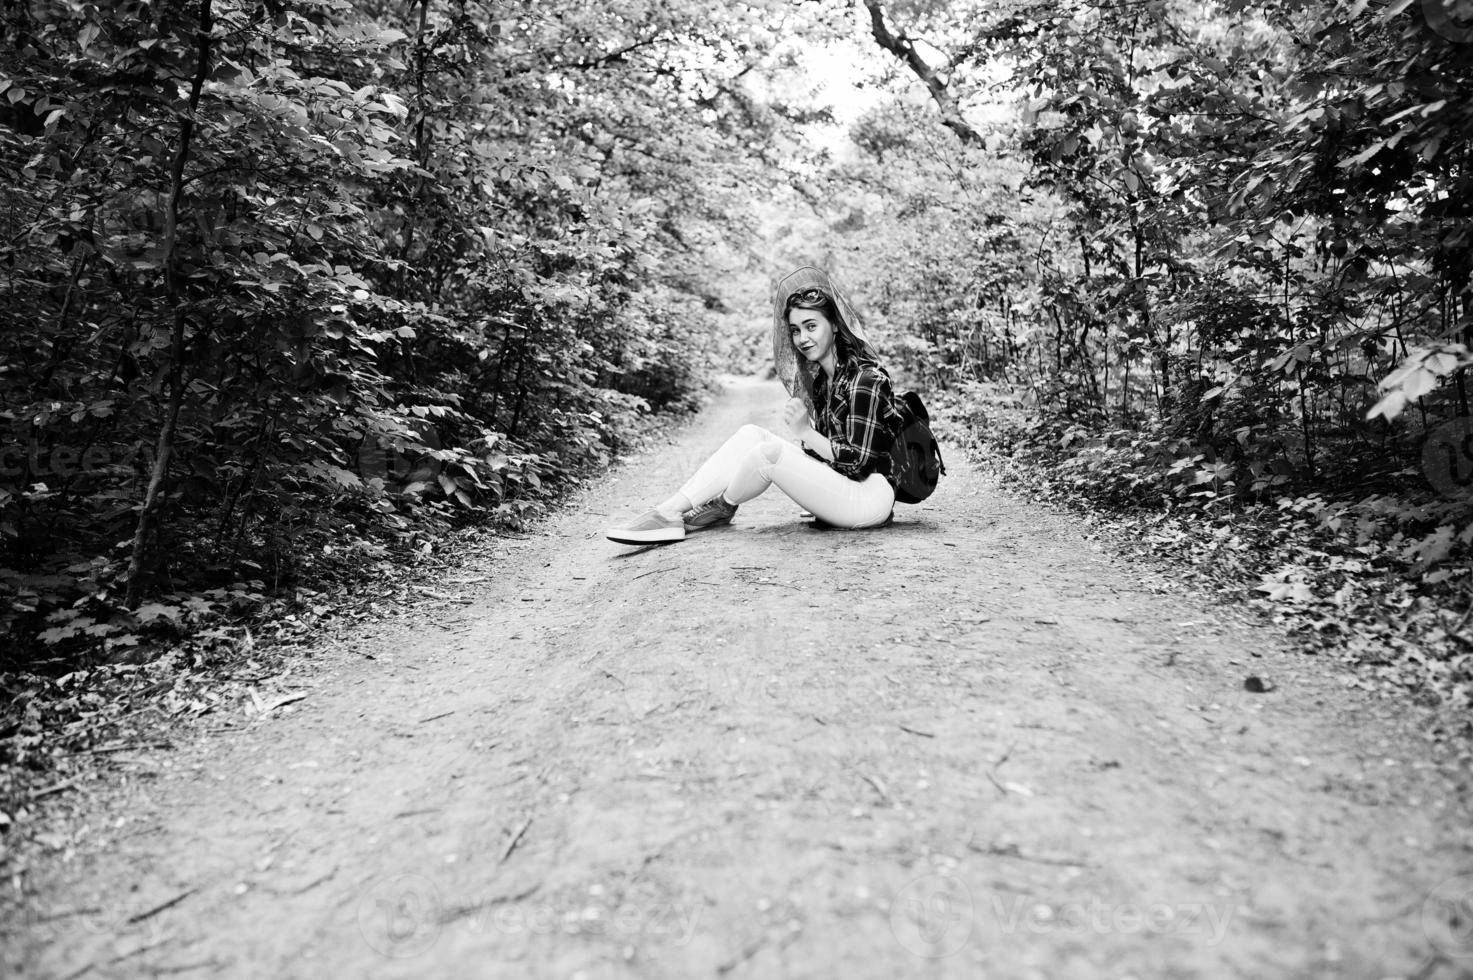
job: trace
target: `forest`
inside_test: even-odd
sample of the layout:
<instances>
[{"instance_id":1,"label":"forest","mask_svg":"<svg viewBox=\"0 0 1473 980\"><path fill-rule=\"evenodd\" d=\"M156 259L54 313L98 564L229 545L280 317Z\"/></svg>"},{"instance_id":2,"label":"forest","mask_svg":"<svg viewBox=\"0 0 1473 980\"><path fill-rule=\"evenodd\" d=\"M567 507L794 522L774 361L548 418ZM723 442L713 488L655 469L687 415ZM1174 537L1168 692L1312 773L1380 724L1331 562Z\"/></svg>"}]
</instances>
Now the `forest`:
<instances>
[{"instance_id":1,"label":"forest","mask_svg":"<svg viewBox=\"0 0 1473 980\"><path fill-rule=\"evenodd\" d=\"M1037 494L1109 520L1208 578L1230 580L1306 637L1429 699L1466 707L1473 701L1473 438L1467 372L1473 361L1473 0L1120 0L759 0L715 5L682 0L116 0L22 0L0 12L0 258L4 271L0 391L0 683L20 701L77 670L151 660L187 641L234 644L249 624L432 550L454 528L517 528L702 399L714 374L762 367L768 285L786 266L813 260L852 284L886 358L938 405L944 433ZM34 749L40 723L20 712L7 732L12 763Z\"/></svg>"}]
</instances>

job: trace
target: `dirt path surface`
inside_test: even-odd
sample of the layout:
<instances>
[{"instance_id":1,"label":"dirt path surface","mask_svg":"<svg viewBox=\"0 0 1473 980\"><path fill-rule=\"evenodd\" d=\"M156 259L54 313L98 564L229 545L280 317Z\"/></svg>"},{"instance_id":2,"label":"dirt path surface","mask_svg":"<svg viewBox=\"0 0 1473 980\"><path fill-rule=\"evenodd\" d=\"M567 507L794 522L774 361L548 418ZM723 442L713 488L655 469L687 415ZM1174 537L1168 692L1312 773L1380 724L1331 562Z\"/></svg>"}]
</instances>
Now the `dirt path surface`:
<instances>
[{"instance_id":1,"label":"dirt path surface","mask_svg":"<svg viewBox=\"0 0 1473 980\"><path fill-rule=\"evenodd\" d=\"M772 383L740 382L661 451L630 464L530 537L503 542L445 584L474 601L435 602L321 652L300 699L235 732L143 758L141 777L99 802L89 846L42 878L25 922L6 924L0 969L6 976L515 977L1452 977L1473 975L1473 838L1463 789L1415 736L1413 710L1350 690L1332 665L1286 652L1271 633L1085 541L1073 520L1007 496L953 455L941 492L879 532L818 532L776 491L742 508L733 525L666 548L630 549L603 541L601 528L672 488L727 433L746 420L773 426L781 392ZM1244 691L1248 674L1272 678L1272 693Z\"/></svg>"}]
</instances>

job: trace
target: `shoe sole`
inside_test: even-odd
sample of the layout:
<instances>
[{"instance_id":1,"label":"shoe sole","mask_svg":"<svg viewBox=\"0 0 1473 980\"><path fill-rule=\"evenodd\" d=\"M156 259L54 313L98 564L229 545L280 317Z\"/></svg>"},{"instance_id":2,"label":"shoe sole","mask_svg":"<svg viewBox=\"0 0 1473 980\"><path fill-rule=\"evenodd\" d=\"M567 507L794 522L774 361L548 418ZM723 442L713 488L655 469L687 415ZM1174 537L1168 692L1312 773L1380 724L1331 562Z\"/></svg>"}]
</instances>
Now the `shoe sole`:
<instances>
[{"instance_id":1,"label":"shoe sole","mask_svg":"<svg viewBox=\"0 0 1473 980\"><path fill-rule=\"evenodd\" d=\"M644 544L673 543L683 540L686 534L685 529L681 528L669 528L644 531L624 531L618 530L606 532L606 538L614 542L637 545Z\"/></svg>"}]
</instances>

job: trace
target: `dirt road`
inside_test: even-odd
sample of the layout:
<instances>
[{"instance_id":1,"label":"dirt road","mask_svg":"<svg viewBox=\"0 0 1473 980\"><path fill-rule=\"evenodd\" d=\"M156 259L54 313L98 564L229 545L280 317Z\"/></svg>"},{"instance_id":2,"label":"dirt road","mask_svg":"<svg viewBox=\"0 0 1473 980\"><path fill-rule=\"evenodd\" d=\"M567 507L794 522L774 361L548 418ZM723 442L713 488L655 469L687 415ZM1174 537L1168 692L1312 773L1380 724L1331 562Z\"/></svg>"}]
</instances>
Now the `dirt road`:
<instances>
[{"instance_id":1,"label":"dirt road","mask_svg":"<svg viewBox=\"0 0 1473 980\"><path fill-rule=\"evenodd\" d=\"M236 732L145 757L145 774L99 802L87 848L43 878L27 921L6 924L0 971L8 976L511 977L1459 977L1473 974L1473 825L1455 775L1432 763L1413 709L1350 690L1333 665L1286 652L1271 630L1176 590L1168 572L1133 566L1084 540L1074 520L1007 496L952 454L941 492L879 532L814 531L776 491L742 508L733 525L665 548L625 549L600 537L605 524L666 493L726 433L746 420L775 426L779 389L743 381L660 451L626 466L531 536L502 543L443 584L473 601L436 602L322 649L304 698ZM1271 693L1246 692L1247 675L1271 679Z\"/></svg>"}]
</instances>

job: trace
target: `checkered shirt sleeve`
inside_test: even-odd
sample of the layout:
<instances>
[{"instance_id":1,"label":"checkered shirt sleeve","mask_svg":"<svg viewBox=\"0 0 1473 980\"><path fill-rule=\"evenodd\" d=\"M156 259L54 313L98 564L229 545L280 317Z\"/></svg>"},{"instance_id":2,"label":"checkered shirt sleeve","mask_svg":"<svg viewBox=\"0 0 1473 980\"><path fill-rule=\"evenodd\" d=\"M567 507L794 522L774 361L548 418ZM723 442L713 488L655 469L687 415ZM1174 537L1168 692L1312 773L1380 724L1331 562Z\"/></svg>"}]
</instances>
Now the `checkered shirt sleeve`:
<instances>
[{"instance_id":1,"label":"checkered shirt sleeve","mask_svg":"<svg viewBox=\"0 0 1473 980\"><path fill-rule=\"evenodd\" d=\"M835 455L829 466L852 479L861 479L873 472L888 476L891 469L889 451L893 441L893 418L895 411L889 381L883 373L867 364L841 370L831 384L823 384L820 416L816 421L817 430L830 440Z\"/></svg>"}]
</instances>

